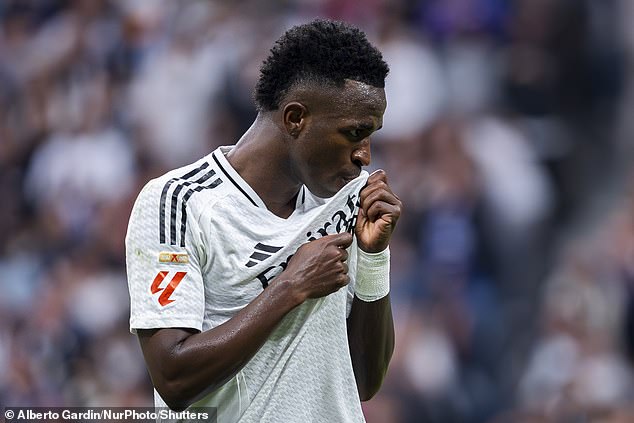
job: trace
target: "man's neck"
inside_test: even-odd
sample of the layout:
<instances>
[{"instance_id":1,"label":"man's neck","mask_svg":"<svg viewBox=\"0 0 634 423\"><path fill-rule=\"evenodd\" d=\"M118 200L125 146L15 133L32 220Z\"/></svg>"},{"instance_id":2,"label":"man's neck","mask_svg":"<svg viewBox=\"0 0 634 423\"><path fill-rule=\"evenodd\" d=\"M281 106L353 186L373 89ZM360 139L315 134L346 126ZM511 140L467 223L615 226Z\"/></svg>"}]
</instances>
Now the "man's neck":
<instances>
[{"instance_id":1,"label":"man's neck","mask_svg":"<svg viewBox=\"0 0 634 423\"><path fill-rule=\"evenodd\" d=\"M259 114L254 122L227 156L227 160L238 173L258 195L272 213L284 219L291 215L295 208L297 196L301 187L301 183L293 179L287 156L286 147L282 139L283 135L279 128L274 125L268 117Z\"/></svg>"}]
</instances>

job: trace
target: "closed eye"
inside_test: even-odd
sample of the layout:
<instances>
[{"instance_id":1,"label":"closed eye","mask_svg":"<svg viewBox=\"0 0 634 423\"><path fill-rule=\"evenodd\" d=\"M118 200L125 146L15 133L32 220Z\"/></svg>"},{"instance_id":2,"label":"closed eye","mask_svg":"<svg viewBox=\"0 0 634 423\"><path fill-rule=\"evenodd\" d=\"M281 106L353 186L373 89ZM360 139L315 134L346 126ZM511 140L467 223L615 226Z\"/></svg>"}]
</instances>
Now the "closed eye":
<instances>
[{"instance_id":1,"label":"closed eye","mask_svg":"<svg viewBox=\"0 0 634 423\"><path fill-rule=\"evenodd\" d=\"M368 137L375 130L374 125L370 123L371 124L358 124L353 127L349 127L342 130L342 133L352 141L360 141Z\"/></svg>"},{"instance_id":2,"label":"closed eye","mask_svg":"<svg viewBox=\"0 0 634 423\"><path fill-rule=\"evenodd\" d=\"M349 130L347 132L348 137L352 140L356 141L364 139L372 132L372 128L365 128L361 127L361 128L357 127Z\"/></svg>"}]
</instances>

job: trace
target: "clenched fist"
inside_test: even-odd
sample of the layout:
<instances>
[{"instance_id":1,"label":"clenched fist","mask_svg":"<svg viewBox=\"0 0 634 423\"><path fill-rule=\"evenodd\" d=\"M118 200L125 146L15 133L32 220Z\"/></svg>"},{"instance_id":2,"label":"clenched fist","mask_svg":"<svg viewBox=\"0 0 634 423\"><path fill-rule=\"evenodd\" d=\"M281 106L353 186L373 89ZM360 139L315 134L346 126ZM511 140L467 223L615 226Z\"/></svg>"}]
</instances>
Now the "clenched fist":
<instances>
[{"instance_id":1,"label":"clenched fist","mask_svg":"<svg viewBox=\"0 0 634 423\"><path fill-rule=\"evenodd\" d=\"M364 252L373 253L382 251L388 246L392 233L401 214L402 204L400 200L392 191L388 183L386 173L382 170L377 170L370 175L365 186L360 193L360 208L355 228L355 232L359 246Z\"/></svg>"},{"instance_id":2,"label":"clenched fist","mask_svg":"<svg viewBox=\"0 0 634 423\"><path fill-rule=\"evenodd\" d=\"M351 245L353 237L350 233L339 233L341 234L328 235L302 245L293 256L284 271L277 278L290 284L300 303L309 298L319 298L335 292L349 283L348 267L345 262L348 258L347 247Z\"/></svg>"}]
</instances>

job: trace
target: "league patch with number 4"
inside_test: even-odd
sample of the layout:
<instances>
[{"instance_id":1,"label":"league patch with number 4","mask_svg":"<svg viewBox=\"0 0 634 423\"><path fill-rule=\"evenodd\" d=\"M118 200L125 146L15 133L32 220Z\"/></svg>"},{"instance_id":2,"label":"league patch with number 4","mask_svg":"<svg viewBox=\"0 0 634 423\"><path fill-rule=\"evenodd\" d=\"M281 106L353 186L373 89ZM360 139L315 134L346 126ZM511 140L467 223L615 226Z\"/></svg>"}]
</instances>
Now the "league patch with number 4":
<instances>
[{"instance_id":1,"label":"league patch with number 4","mask_svg":"<svg viewBox=\"0 0 634 423\"><path fill-rule=\"evenodd\" d=\"M177 272L170 278L166 284L162 284L170 272L168 271L159 271L153 281L150 290L153 295L161 292L158 298L158 301L161 306L165 306L176 301L170 298L173 293L188 272Z\"/></svg>"}]
</instances>

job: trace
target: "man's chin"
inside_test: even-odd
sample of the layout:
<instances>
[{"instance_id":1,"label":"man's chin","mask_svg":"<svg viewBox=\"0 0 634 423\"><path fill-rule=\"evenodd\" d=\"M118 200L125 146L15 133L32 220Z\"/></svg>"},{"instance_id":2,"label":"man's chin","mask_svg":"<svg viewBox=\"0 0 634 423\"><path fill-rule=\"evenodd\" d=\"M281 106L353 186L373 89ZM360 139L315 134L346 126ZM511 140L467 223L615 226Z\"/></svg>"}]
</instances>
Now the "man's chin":
<instances>
[{"instance_id":1,"label":"man's chin","mask_svg":"<svg viewBox=\"0 0 634 423\"><path fill-rule=\"evenodd\" d=\"M330 190L324 190L317 193L312 192L314 193L313 194L320 198L326 199L332 197L336 194L348 184L350 182L344 182L346 183L341 183L336 187L338 188L328 191Z\"/></svg>"},{"instance_id":2,"label":"man's chin","mask_svg":"<svg viewBox=\"0 0 634 423\"><path fill-rule=\"evenodd\" d=\"M322 191L316 193L314 192L312 193L316 196L323 199L327 199L333 197L340 189L334 192Z\"/></svg>"},{"instance_id":3,"label":"man's chin","mask_svg":"<svg viewBox=\"0 0 634 423\"><path fill-rule=\"evenodd\" d=\"M309 188L310 191L317 197L325 199L330 198L333 196L342 189L345 185L344 183L341 183L336 186L332 186L326 187L322 186L315 190L314 191Z\"/></svg>"}]
</instances>

